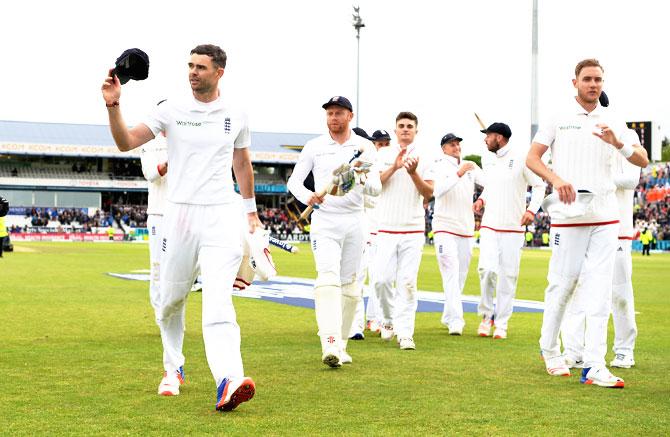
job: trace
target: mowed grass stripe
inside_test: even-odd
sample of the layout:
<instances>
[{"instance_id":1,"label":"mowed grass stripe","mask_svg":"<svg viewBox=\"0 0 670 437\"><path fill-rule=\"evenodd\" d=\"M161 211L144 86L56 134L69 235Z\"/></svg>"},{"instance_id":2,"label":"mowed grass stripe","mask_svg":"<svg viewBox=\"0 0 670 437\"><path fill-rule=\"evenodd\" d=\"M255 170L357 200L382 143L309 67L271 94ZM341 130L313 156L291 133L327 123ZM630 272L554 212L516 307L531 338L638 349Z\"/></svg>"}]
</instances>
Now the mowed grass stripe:
<instances>
[{"instance_id":1,"label":"mowed grass stripe","mask_svg":"<svg viewBox=\"0 0 670 437\"><path fill-rule=\"evenodd\" d=\"M635 369L615 371L627 381L625 390L609 390L579 385L577 376L554 379L545 374L537 349L542 314L517 313L511 319L508 340L501 342L476 337L477 315L467 313L464 337L449 337L436 312L417 314L416 351L400 351L395 342L385 343L370 335L362 342L349 342L354 364L334 371L322 366L313 310L235 297L246 373L256 380L258 396L229 415L214 412L215 387L204 356L201 334L201 295L193 292L188 301L185 343L187 382L178 398L161 398L155 392L162 373L160 340L148 299L148 283L110 278L106 272L127 272L148 267L147 245L74 243L17 243L17 252L8 254L0 262L1 364L4 372L0 400L0 432L10 435L63 434L261 435L330 434L363 435L519 434L550 435L605 434L662 435L668 427L670 342L665 323L670 309L668 255L634 256L634 280L639 332ZM542 300L549 251L523 251L518 298ZM299 255L273 251L281 275L314 277L310 248L303 244ZM439 291L441 283L432 246L425 249L418 288ZM478 295L475 251L464 293Z\"/></svg>"}]
</instances>

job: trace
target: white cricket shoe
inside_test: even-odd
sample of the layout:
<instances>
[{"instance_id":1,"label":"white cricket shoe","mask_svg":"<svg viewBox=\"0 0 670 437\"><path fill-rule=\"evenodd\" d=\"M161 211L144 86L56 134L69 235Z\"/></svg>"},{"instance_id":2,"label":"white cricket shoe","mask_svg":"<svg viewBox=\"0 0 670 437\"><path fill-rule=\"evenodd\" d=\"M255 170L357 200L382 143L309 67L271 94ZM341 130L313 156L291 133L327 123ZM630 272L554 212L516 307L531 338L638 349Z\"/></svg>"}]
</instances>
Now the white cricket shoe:
<instances>
[{"instance_id":1,"label":"white cricket shoe","mask_svg":"<svg viewBox=\"0 0 670 437\"><path fill-rule=\"evenodd\" d=\"M177 370L176 372L168 374L168 372L164 372L164 375L158 388L158 394L164 396L176 396L180 394L179 388L183 381L181 374Z\"/></svg>"},{"instance_id":2,"label":"white cricket shoe","mask_svg":"<svg viewBox=\"0 0 670 437\"><path fill-rule=\"evenodd\" d=\"M241 378L224 378L217 388L217 402L214 408L218 411L230 411L236 408L241 403L249 401L255 394L255 383L250 377L243 377Z\"/></svg>"},{"instance_id":3,"label":"white cricket shoe","mask_svg":"<svg viewBox=\"0 0 670 437\"><path fill-rule=\"evenodd\" d=\"M345 351L347 350L341 350L340 353L340 360L341 364L351 364L353 360L352 361L352 357Z\"/></svg>"},{"instance_id":4,"label":"white cricket shoe","mask_svg":"<svg viewBox=\"0 0 670 437\"><path fill-rule=\"evenodd\" d=\"M570 376L570 370L566 363L565 357L561 355L561 356L554 357L549 359L545 359L545 362L547 373L552 376Z\"/></svg>"},{"instance_id":5,"label":"white cricket shoe","mask_svg":"<svg viewBox=\"0 0 670 437\"><path fill-rule=\"evenodd\" d=\"M581 383L589 385L596 385L608 388L624 388L624 380L615 376L604 366L599 367L585 368L582 371L582 376L580 380Z\"/></svg>"},{"instance_id":6,"label":"white cricket shoe","mask_svg":"<svg viewBox=\"0 0 670 437\"><path fill-rule=\"evenodd\" d=\"M491 330L493 326L493 319L488 317L484 316L478 328L477 332L478 336L483 337L489 337L490 335Z\"/></svg>"},{"instance_id":7,"label":"white cricket shoe","mask_svg":"<svg viewBox=\"0 0 670 437\"><path fill-rule=\"evenodd\" d=\"M341 361L340 352L337 347L331 346L325 350L322 356L322 362L330 367L335 368L340 367L342 363Z\"/></svg>"},{"instance_id":8,"label":"white cricket shoe","mask_svg":"<svg viewBox=\"0 0 670 437\"><path fill-rule=\"evenodd\" d=\"M497 327L494 329L493 339L507 339L507 331L504 329Z\"/></svg>"},{"instance_id":9,"label":"white cricket shoe","mask_svg":"<svg viewBox=\"0 0 670 437\"><path fill-rule=\"evenodd\" d=\"M624 368L628 369L636 365L633 356L631 355L620 354L616 354L615 358L610 362L610 367Z\"/></svg>"},{"instance_id":10,"label":"white cricket shoe","mask_svg":"<svg viewBox=\"0 0 670 437\"><path fill-rule=\"evenodd\" d=\"M401 338L399 342L399 346L401 350L415 350L416 348L415 344L412 338Z\"/></svg>"},{"instance_id":11,"label":"white cricket shoe","mask_svg":"<svg viewBox=\"0 0 670 437\"><path fill-rule=\"evenodd\" d=\"M389 324L386 324L381 326L381 339L384 341L391 341L394 336L394 333L393 326Z\"/></svg>"},{"instance_id":12,"label":"white cricket shoe","mask_svg":"<svg viewBox=\"0 0 670 437\"><path fill-rule=\"evenodd\" d=\"M581 369L585 366L583 360L574 358L566 355L565 360L566 366L569 368Z\"/></svg>"},{"instance_id":13,"label":"white cricket shoe","mask_svg":"<svg viewBox=\"0 0 670 437\"><path fill-rule=\"evenodd\" d=\"M456 324L449 326L449 335L457 336L461 336L463 333L464 325L454 325Z\"/></svg>"}]
</instances>

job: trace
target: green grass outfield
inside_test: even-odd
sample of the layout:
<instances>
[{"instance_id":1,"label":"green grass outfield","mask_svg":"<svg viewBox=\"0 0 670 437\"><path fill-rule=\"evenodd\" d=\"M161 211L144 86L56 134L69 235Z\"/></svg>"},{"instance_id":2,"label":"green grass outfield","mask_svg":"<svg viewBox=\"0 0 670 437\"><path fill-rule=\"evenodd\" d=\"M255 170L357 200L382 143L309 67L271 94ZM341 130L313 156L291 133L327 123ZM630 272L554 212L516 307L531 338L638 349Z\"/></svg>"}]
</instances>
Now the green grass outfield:
<instances>
[{"instance_id":1,"label":"green grass outfield","mask_svg":"<svg viewBox=\"0 0 670 437\"><path fill-rule=\"evenodd\" d=\"M119 280L105 274L148 268L148 247L140 244L50 243L15 243L16 251L0 259L0 382L0 433L10 435L76 434L135 435L157 434L174 435L470 435L663 435L670 429L670 255L658 254L643 258L634 254L634 281L639 332L635 368L615 372L627 381L624 391L580 385L576 374L569 378L548 377L537 351L542 314L520 313L512 317L506 342L476 337L477 316L469 313L464 337L451 337L439 323L439 313L417 314L416 351L400 351L395 343L383 343L374 336L350 344L353 365L331 370L320 363L320 350L313 310L250 299L234 299L242 332L242 349L246 373L257 381L257 397L228 414L214 412L215 387L204 356L200 323L201 294L192 293L188 303L185 345L187 381L179 397L163 398L155 393L162 374L160 340L148 300L148 282ZM524 251L517 298L542 299L549 252ZM281 275L313 277L312 257L306 245L298 256L273 251ZM433 248L426 248L418 286L426 291L441 289ZM477 295L476 250L465 292Z\"/></svg>"}]
</instances>

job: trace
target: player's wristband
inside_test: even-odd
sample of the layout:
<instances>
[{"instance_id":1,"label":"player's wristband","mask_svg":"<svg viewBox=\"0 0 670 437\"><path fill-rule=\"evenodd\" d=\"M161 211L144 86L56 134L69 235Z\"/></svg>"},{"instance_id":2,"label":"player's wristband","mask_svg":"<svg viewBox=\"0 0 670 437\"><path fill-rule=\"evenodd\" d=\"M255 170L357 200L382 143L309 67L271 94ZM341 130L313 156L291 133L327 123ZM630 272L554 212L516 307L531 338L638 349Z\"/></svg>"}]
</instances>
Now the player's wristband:
<instances>
[{"instance_id":1,"label":"player's wristband","mask_svg":"<svg viewBox=\"0 0 670 437\"><path fill-rule=\"evenodd\" d=\"M630 158L634 153L635 149L633 145L624 143L623 147L618 151L626 158Z\"/></svg>"},{"instance_id":2,"label":"player's wristband","mask_svg":"<svg viewBox=\"0 0 670 437\"><path fill-rule=\"evenodd\" d=\"M111 103L106 103L106 107L108 108L117 107L119 106L119 102L118 100Z\"/></svg>"},{"instance_id":3,"label":"player's wristband","mask_svg":"<svg viewBox=\"0 0 670 437\"><path fill-rule=\"evenodd\" d=\"M255 198L250 198L246 199L242 199L244 209L246 213L256 213L257 211L257 207Z\"/></svg>"}]
</instances>

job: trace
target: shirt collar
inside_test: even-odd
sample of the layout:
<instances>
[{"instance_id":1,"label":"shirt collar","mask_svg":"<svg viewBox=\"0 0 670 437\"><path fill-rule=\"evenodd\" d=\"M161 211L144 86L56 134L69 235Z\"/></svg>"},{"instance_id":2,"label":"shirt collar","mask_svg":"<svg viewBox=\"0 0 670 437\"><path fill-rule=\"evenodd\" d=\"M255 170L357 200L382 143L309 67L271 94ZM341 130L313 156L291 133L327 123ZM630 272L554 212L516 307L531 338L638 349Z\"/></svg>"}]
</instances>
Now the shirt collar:
<instances>
[{"instance_id":1,"label":"shirt collar","mask_svg":"<svg viewBox=\"0 0 670 437\"><path fill-rule=\"evenodd\" d=\"M600 115L603 111L604 108L601 106L599 102L597 102L596 106L593 111L590 112L590 113L585 110L577 101L576 96L573 100L574 110L575 110L577 115L589 116Z\"/></svg>"},{"instance_id":2,"label":"shirt collar","mask_svg":"<svg viewBox=\"0 0 670 437\"><path fill-rule=\"evenodd\" d=\"M511 147L509 143L508 142L505 146L499 149L495 152L497 157L499 157L499 158L504 156L507 154Z\"/></svg>"},{"instance_id":3,"label":"shirt collar","mask_svg":"<svg viewBox=\"0 0 670 437\"><path fill-rule=\"evenodd\" d=\"M458 159L447 154L444 154L444 159L451 164L458 167L459 161Z\"/></svg>"},{"instance_id":4,"label":"shirt collar","mask_svg":"<svg viewBox=\"0 0 670 437\"><path fill-rule=\"evenodd\" d=\"M209 112L220 109L224 108L224 103L220 93L218 98L211 102L205 103L198 100L191 93L189 103L190 111L195 112Z\"/></svg>"}]
</instances>

